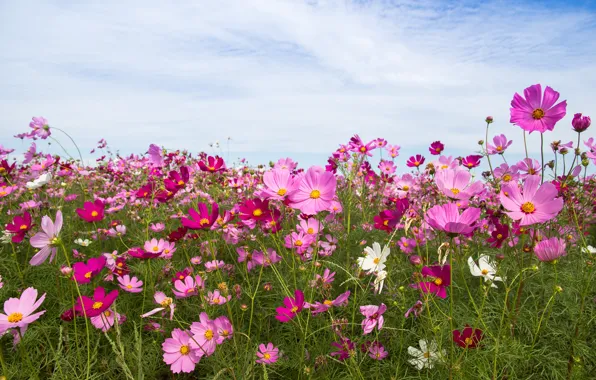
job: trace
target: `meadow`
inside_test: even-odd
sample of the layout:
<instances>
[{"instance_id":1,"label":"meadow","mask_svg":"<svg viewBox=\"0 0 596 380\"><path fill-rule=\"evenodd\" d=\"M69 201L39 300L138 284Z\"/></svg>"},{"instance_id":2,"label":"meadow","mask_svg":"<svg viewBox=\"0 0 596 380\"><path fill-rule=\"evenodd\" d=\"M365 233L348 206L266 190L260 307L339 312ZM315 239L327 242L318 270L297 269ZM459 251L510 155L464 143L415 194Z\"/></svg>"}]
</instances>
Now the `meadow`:
<instances>
[{"instance_id":1,"label":"meadow","mask_svg":"<svg viewBox=\"0 0 596 380\"><path fill-rule=\"evenodd\" d=\"M357 134L338 148L322 166L302 167L290 158L281 158L267 167L232 165L219 156L151 145L147 152L124 157L112 153L105 140L98 141L96 165L86 165L67 133L41 117L33 117L29 130L14 137L32 142L27 152L17 152L0 146L0 303L0 364L4 379L427 379L596 379L596 314L595 249L596 177L588 174L596 163L596 141L590 137L590 117L576 113L570 126L562 122L568 106L552 88L534 85L513 96L509 131L494 130L492 116L482 120L477 149L460 158L449 154L449 147L436 140L414 157L400 157L400 148L381 137L365 143ZM527 133L541 134L543 155L507 162L511 144L525 145ZM38 149L37 142L46 140L63 148L64 155L50 155ZM574 129L578 141L550 141L559 129Z\"/></svg>"}]
</instances>

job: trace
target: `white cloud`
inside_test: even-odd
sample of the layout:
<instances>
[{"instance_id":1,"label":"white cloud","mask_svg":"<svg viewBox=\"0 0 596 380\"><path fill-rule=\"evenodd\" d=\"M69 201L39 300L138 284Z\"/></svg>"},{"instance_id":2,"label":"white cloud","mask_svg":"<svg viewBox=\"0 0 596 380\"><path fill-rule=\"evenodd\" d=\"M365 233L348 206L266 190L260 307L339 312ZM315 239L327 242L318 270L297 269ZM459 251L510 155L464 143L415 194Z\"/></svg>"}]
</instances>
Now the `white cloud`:
<instances>
[{"instance_id":1,"label":"white cloud","mask_svg":"<svg viewBox=\"0 0 596 380\"><path fill-rule=\"evenodd\" d=\"M366 139L382 137L407 149L426 151L428 143L440 138L454 154L467 154L476 149L476 141L484 136L484 117L492 114L497 122L490 128L515 138L514 152L522 152L521 131L508 123L509 103L513 94L534 83L549 84L568 100L568 115L546 140L575 138L569 127L574 111L595 115L592 91L596 84L596 13L576 8L540 9L511 2L460 3L405 1L352 2L342 1L225 0L170 4L159 1L123 2L90 1L77 4L59 1L5 2L0 6L0 22L4 27L0 39L0 129L4 146L8 137L25 130L30 116L43 115L56 125L68 130L86 150L103 136L116 150L142 152L153 141L171 148L208 149L208 142L233 136L232 152L258 152L268 159L267 152L329 153L356 132ZM530 138L531 152L539 152L536 133Z\"/></svg>"}]
</instances>

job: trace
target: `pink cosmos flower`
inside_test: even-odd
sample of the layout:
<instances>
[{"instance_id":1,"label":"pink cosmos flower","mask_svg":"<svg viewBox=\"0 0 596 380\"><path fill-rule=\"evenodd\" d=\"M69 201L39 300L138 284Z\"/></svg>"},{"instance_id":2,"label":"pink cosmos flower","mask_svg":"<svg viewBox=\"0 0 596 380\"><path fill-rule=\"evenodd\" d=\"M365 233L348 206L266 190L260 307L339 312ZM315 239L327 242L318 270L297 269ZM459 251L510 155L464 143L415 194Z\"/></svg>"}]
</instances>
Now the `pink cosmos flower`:
<instances>
[{"instance_id":1,"label":"pink cosmos flower","mask_svg":"<svg viewBox=\"0 0 596 380\"><path fill-rule=\"evenodd\" d=\"M176 251L175 242L171 242L165 241L163 245L163 250L160 256L158 257L166 259L171 259Z\"/></svg>"},{"instance_id":2,"label":"pink cosmos flower","mask_svg":"<svg viewBox=\"0 0 596 380\"><path fill-rule=\"evenodd\" d=\"M322 302L315 302L314 304L310 304L306 303L305 307L311 310L313 316L327 311L334 306L338 307L339 306L346 306L348 303L348 299L350 294L349 290L344 293L340 294L336 299L332 300L325 300Z\"/></svg>"},{"instance_id":3,"label":"pink cosmos flower","mask_svg":"<svg viewBox=\"0 0 596 380\"><path fill-rule=\"evenodd\" d=\"M285 236L285 240L284 246L288 248L294 248L298 254L303 254L314 241L314 239L312 235L307 234L303 232L293 232L290 234Z\"/></svg>"},{"instance_id":4,"label":"pink cosmos flower","mask_svg":"<svg viewBox=\"0 0 596 380\"><path fill-rule=\"evenodd\" d=\"M279 159L274 165L274 169L278 169L291 171L295 170L298 164L298 163L294 162L291 158L282 158L284 159Z\"/></svg>"},{"instance_id":5,"label":"pink cosmos flower","mask_svg":"<svg viewBox=\"0 0 596 380\"><path fill-rule=\"evenodd\" d=\"M149 251L139 247L132 247L125 253L128 255L135 258L144 259L151 259L159 257L161 254L161 252L154 253L151 249Z\"/></svg>"},{"instance_id":6,"label":"pink cosmos flower","mask_svg":"<svg viewBox=\"0 0 596 380\"><path fill-rule=\"evenodd\" d=\"M207 162L201 161L198 164L201 171L213 173L222 172L226 170L226 167L224 161L221 157L215 156L217 157L209 156L208 155Z\"/></svg>"},{"instance_id":7,"label":"pink cosmos flower","mask_svg":"<svg viewBox=\"0 0 596 380\"><path fill-rule=\"evenodd\" d=\"M121 277L118 277L119 286L124 290L131 293L140 293L143 289L142 290L143 281L141 281L136 277L132 277L132 279L129 275L125 275Z\"/></svg>"},{"instance_id":8,"label":"pink cosmos flower","mask_svg":"<svg viewBox=\"0 0 596 380\"><path fill-rule=\"evenodd\" d=\"M323 228L322 224L316 219L314 218L310 218L306 220L301 220L299 224L295 227L299 230L300 230L305 233L311 235L316 236Z\"/></svg>"},{"instance_id":9,"label":"pink cosmos flower","mask_svg":"<svg viewBox=\"0 0 596 380\"><path fill-rule=\"evenodd\" d=\"M141 315L141 319L155 314L160 311L163 311L162 315L165 314L165 309L170 308L170 319L172 321L175 310L176 305L173 303L173 299L171 297L167 297L163 292L159 291L154 294L154 302L162 306L157 308L153 309L147 313Z\"/></svg>"},{"instance_id":10,"label":"pink cosmos flower","mask_svg":"<svg viewBox=\"0 0 596 380\"><path fill-rule=\"evenodd\" d=\"M443 205L437 205L428 210L425 216L425 220L433 229L443 231L449 234L458 234L469 235L476 229L475 225L480 216L481 210L473 207L467 208L460 216L458 206L454 203L450 203Z\"/></svg>"},{"instance_id":11,"label":"pink cosmos flower","mask_svg":"<svg viewBox=\"0 0 596 380\"><path fill-rule=\"evenodd\" d=\"M58 237L63 223L62 213L59 209L56 214L55 223L47 216L43 216L41 224L42 230L44 232L39 232L32 237L31 236L30 242L33 247L41 249L31 259L29 263L34 266L41 265L49 256L52 263L57 251L56 245L59 243Z\"/></svg>"},{"instance_id":12,"label":"pink cosmos flower","mask_svg":"<svg viewBox=\"0 0 596 380\"><path fill-rule=\"evenodd\" d=\"M149 227L150 230L157 233L163 231L165 228L165 224L163 223L152 223Z\"/></svg>"},{"instance_id":13,"label":"pink cosmos flower","mask_svg":"<svg viewBox=\"0 0 596 380\"><path fill-rule=\"evenodd\" d=\"M255 363L264 364L271 364L275 363L278 359L279 353L279 349L270 342L267 345L263 344L259 344L258 350L256 354L258 358Z\"/></svg>"},{"instance_id":14,"label":"pink cosmos flower","mask_svg":"<svg viewBox=\"0 0 596 380\"><path fill-rule=\"evenodd\" d=\"M469 200L469 199L482 191L484 187L481 181L477 181L470 183L471 175L469 171L459 168L453 169L445 169L436 173L435 178L435 182L440 191L449 198L461 200Z\"/></svg>"},{"instance_id":15,"label":"pink cosmos flower","mask_svg":"<svg viewBox=\"0 0 596 380\"><path fill-rule=\"evenodd\" d=\"M591 124L591 120L590 117L586 116L582 116L582 113L576 113L572 121L572 126L575 131L579 133L583 132L588 129Z\"/></svg>"},{"instance_id":16,"label":"pink cosmos flower","mask_svg":"<svg viewBox=\"0 0 596 380\"><path fill-rule=\"evenodd\" d=\"M34 287L29 287L22 292L20 298L10 298L4 302L4 313L0 313L0 335L3 335L8 329L19 328L22 336L26 330L29 324L37 320L40 316L44 314L45 310L36 313L32 313L42 304L45 299L46 294L44 293L38 300L37 297L38 292Z\"/></svg>"},{"instance_id":17,"label":"pink cosmos flower","mask_svg":"<svg viewBox=\"0 0 596 380\"><path fill-rule=\"evenodd\" d=\"M31 137L38 137L42 139L47 139L51 135L51 131L48 122L45 118L41 117L33 117L31 123L30 121L29 127L33 129L31 133Z\"/></svg>"},{"instance_id":18,"label":"pink cosmos flower","mask_svg":"<svg viewBox=\"0 0 596 380\"><path fill-rule=\"evenodd\" d=\"M400 146L396 145L387 145L385 149L387 149L386 150L390 156L390 157L395 158L398 156L399 156L399 151L401 148Z\"/></svg>"},{"instance_id":19,"label":"pink cosmos flower","mask_svg":"<svg viewBox=\"0 0 596 380\"><path fill-rule=\"evenodd\" d=\"M406 318L408 318L410 314L414 313L414 316L417 317L422 313L423 308L424 304L423 305L422 301L418 300L414 305L407 310L404 316Z\"/></svg>"},{"instance_id":20,"label":"pink cosmos flower","mask_svg":"<svg viewBox=\"0 0 596 380\"><path fill-rule=\"evenodd\" d=\"M162 239L158 240L154 238L152 240L148 241L145 242L144 246L144 250L152 255L160 256L163 251L164 247L166 243L167 242Z\"/></svg>"},{"instance_id":21,"label":"pink cosmos flower","mask_svg":"<svg viewBox=\"0 0 596 380\"><path fill-rule=\"evenodd\" d=\"M81 284L90 283L92 278L98 275L106 265L107 260L105 256L101 256L96 258L90 258L87 263L83 262L77 262L73 264L73 271L74 273L73 278L77 283Z\"/></svg>"},{"instance_id":22,"label":"pink cosmos flower","mask_svg":"<svg viewBox=\"0 0 596 380\"><path fill-rule=\"evenodd\" d=\"M204 288L204 284L203 280L200 275L196 275L194 278L191 276L187 276L183 281L179 280L175 281L174 285L175 289L172 290L176 297L177 298L186 298L192 296L197 295L199 290Z\"/></svg>"},{"instance_id":23,"label":"pink cosmos flower","mask_svg":"<svg viewBox=\"0 0 596 380\"><path fill-rule=\"evenodd\" d=\"M223 339L219 334L216 326L213 321L209 319L208 315L204 311L200 315L200 322L192 322L190 329L192 335L192 339L189 342L191 349L196 350L196 352L199 357L212 355L215 351L217 344L221 343Z\"/></svg>"},{"instance_id":24,"label":"pink cosmos flower","mask_svg":"<svg viewBox=\"0 0 596 380\"><path fill-rule=\"evenodd\" d=\"M516 164L514 166L522 173L521 178L524 179L530 176L540 175L541 169L541 165L536 159L526 158L520 161Z\"/></svg>"},{"instance_id":25,"label":"pink cosmos flower","mask_svg":"<svg viewBox=\"0 0 596 380\"><path fill-rule=\"evenodd\" d=\"M212 305L223 305L229 301L230 301L231 297L231 295L225 296L221 295L220 291L218 290L214 290L213 292L209 291L207 296L205 298L211 306Z\"/></svg>"},{"instance_id":26,"label":"pink cosmos flower","mask_svg":"<svg viewBox=\"0 0 596 380\"><path fill-rule=\"evenodd\" d=\"M520 178L519 171L516 165L510 166L504 163L494 169L494 173L495 179L498 179L505 183L512 182L516 183Z\"/></svg>"},{"instance_id":27,"label":"pink cosmos flower","mask_svg":"<svg viewBox=\"0 0 596 380\"><path fill-rule=\"evenodd\" d=\"M256 262L264 267L268 267L272 265L281 261L282 257L278 255L276 251L271 248L267 248L267 252L253 251L253 257ZM257 252L260 254L255 254Z\"/></svg>"},{"instance_id":28,"label":"pink cosmos flower","mask_svg":"<svg viewBox=\"0 0 596 380\"><path fill-rule=\"evenodd\" d=\"M447 297L446 288L451 284L451 268L449 265L439 266L441 265L429 266L431 267L426 266L422 269L421 273L425 278L426 281L421 282L415 286L425 293L435 294L437 296L443 299Z\"/></svg>"},{"instance_id":29,"label":"pink cosmos flower","mask_svg":"<svg viewBox=\"0 0 596 380\"><path fill-rule=\"evenodd\" d=\"M104 214L105 204L101 200L97 199L93 202L84 202L84 208L82 209L80 208L76 209L77 214L84 220L89 223L96 222L100 221L104 219Z\"/></svg>"},{"instance_id":30,"label":"pink cosmos flower","mask_svg":"<svg viewBox=\"0 0 596 380\"><path fill-rule=\"evenodd\" d=\"M193 372L197 363L200 361L201 357L196 351L191 348L190 343L192 335L190 331L176 328L172 332L172 337L165 340L162 344L162 348L164 352L163 357L165 363L169 365L172 372L174 373L178 373L182 372L187 373Z\"/></svg>"},{"instance_id":31,"label":"pink cosmos flower","mask_svg":"<svg viewBox=\"0 0 596 380\"><path fill-rule=\"evenodd\" d=\"M118 290L113 290L106 295L105 289L101 287L97 287L94 291L93 298L86 296L81 296L77 301L75 305L75 310L81 315L85 315L89 318L94 317L99 315L108 309L116 299L118 296Z\"/></svg>"},{"instance_id":32,"label":"pink cosmos flower","mask_svg":"<svg viewBox=\"0 0 596 380\"><path fill-rule=\"evenodd\" d=\"M407 166L410 167L418 167L422 165L425 161L425 159L422 155L418 154L414 156L411 156L406 163Z\"/></svg>"},{"instance_id":33,"label":"pink cosmos flower","mask_svg":"<svg viewBox=\"0 0 596 380\"><path fill-rule=\"evenodd\" d=\"M554 184L546 182L540 186L540 176L530 176L525 179L522 193L516 184L504 184L499 197L502 205L507 210L506 214L514 220L520 222L520 226L525 226L548 221L555 217L563 208L563 199L557 198L558 192Z\"/></svg>"},{"instance_id":34,"label":"pink cosmos flower","mask_svg":"<svg viewBox=\"0 0 596 380\"><path fill-rule=\"evenodd\" d=\"M566 100L554 105L559 98L560 94L547 85L543 96L541 84L536 84L525 89L524 92L525 99L516 93L511 101L510 118L510 122L531 133L535 130L543 134L546 130L552 131L556 123L562 119L566 114Z\"/></svg>"},{"instance_id":35,"label":"pink cosmos flower","mask_svg":"<svg viewBox=\"0 0 596 380\"><path fill-rule=\"evenodd\" d=\"M206 272L212 272L221 268L225 266L225 262L221 260L212 260L204 263Z\"/></svg>"},{"instance_id":36,"label":"pink cosmos flower","mask_svg":"<svg viewBox=\"0 0 596 380\"><path fill-rule=\"evenodd\" d=\"M379 168L381 173L387 175L391 175L395 173L396 171L396 165L391 161L385 160L381 160L380 164L379 162L378 168Z\"/></svg>"},{"instance_id":37,"label":"pink cosmos flower","mask_svg":"<svg viewBox=\"0 0 596 380\"><path fill-rule=\"evenodd\" d=\"M534 252L539 260L544 262L548 262L556 260L562 256L566 256L566 243L564 239L554 237L549 239L543 240L536 244L534 248Z\"/></svg>"},{"instance_id":38,"label":"pink cosmos flower","mask_svg":"<svg viewBox=\"0 0 596 380\"><path fill-rule=\"evenodd\" d=\"M297 189L289 196L290 206L308 215L314 215L321 211L325 211L329 209L335 197L336 183L336 178L332 173L326 172L323 168L316 166L312 166L301 179Z\"/></svg>"},{"instance_id":39,"label":"pink cosmos flower","mask_svg":"<svg viewBox=\"0 0 596 380\"><path fill-rule=\"evenodd\" d=\"M203 203L198 204L199 213L193 207L188 211L190 218L185 217L181 218L182 225L188 228L193 229L208 229L215 223L219 216L219 208L217 203L213 203L211 212L210 214L207 205Z\"/></svg>"},{"instance_id":40,"label":"pink cosmos flower","mask_svg":"<svg viewBox=\"0 0 596 380\"><path fill-rule=\"evenodd\" d=\"M24 157L23 165L29 164L35 157L37 155L36 150L36 144L33 142L25 154Z\"/></svg>"},{"instance_id":41,"label":"pink cosmos flower","mask_svg":"<svg viewBox=\"0 0 596 380\"><path fill-rule=\"evenodd\" d=\"M383 313L388 309L385 304L381 303L379 306L373 305L360 306L360 313L366 318L362 321L363 335L371 333L376 326L381 331L384 321Z\"/></svg>"},{"instance_id":42,"label":"pink cosmos flower","mask_svg":"<svg viewBox=\"0 0 596 380\"><path fill-rule=\"evenodd\" d=\"M445 149L444 144L443 144L439 141L435 141L430 145L429 150L432 156L433 155L440 155L443 150Z\"/></svg>"},{"instance_id":43,"label":"pink cosmos flower","mask_svg":"<svg viewBox=\"0 0 596 380\"><path fill-rule=\"evenodd\" d=\"M94 317L91 317L90 320L93 326L103 331L103 332L107 332L114 324L117 318L119 324L123 323L125 318L120 314L115 312L109 308L99 315Z\"/></svg>"},{"instance_id":44,"label":"pink cosmos flower","mask_svg":"<svg viewBox=\"0 0 596 380\"><path fill-rule=\"evenodd\" d=\"M234 331L233 326L230 321L226 316L221 316L216 318L213 322L221 339L220 338L221 342L232 339Z\"/></svg>"},{"instance_id":45,"label":"pink cosmos flower","mask_svg":"<svg viewBox=\"0 0 596 380\"><path fill-rule=\"evenodd\" d=\"M238 258L238 262L246 262L248 272L250 272L255 266L259 265L259 262L263 262L262 253L253 249L253 253L250 253L250 251L246 250L242 247L237 248L237 252L239 256Z\"/></svg>"},{"instance_id":46,"label":"pink cosmos flower","mask_svg":"<svg viewBox=\"0 0 596 380\"><path fill-rule=\"evenodd\" d=\"M381 344L377 342L373 342L370 346L368 350L368 353L369 357L375 360L382 360L388 356L388 352L385 349Z\"/></svg>"},{"instance_id":47,"label":"pink cosmos flower","mask_svg":"<svg viewBox=\"0 0 596 380\"><path fill-rule=\"evenodd\" d=\"M241 221L251 229L255 227L256 223L262 222L270 216L271 212L269 208L269 201L267 200L263 201L257 198L253 199L248 199L241 203L239 207L239 214L238 216Z\"/></svg>"},{"instance_id":48,"label":"pink cosmos flower","mask_svg":"<svg viewBox=\"0 0 596 380\"><path fill-rule=\"evenodd\" d=\"M480 165L480 159L483 157L479 155L469 155L462 159L462 165L470 169L477 167Z\"/></svg>"},{"instance_id":49,"label":"pink cosmos flower","mask_svg":"<svg viewBox=\"0 0 596 380\"><path fill-rule=\"evenodd\" d=\"M150 161L155 167L159 167L163 166L164 162L162 154L162 149L158 146L154 144L150 144L150 146L148 150Z\"/></svg>"},{"instance_id":50,"label":"pink cosmos flower","mask_svg":"<svg viewBox=\"0 0 596 380\"><path fill-rule=\"evenodd\" d=\"M263 178L263 182L265 185L264 193L267 199L283 200L296 189L299 184L299 181L292 177L289 169L275 168L264 173Z\"/></svg>"},{"instance_id":51,"label":"pink cosmos flower","mask_svg":"<svg viewBox=\"0 0 596 380\"><path fill-rule=\"evenodd\" d=\"M499 135L498 135L493 138L493 144L495 145L492 145L487 142L487 151L489 155L500 154L504 154L505 150L512 144L512 140L508 140L506 136L503 134Z\"/></svg>"},{"instance_id":52,"label":"pink cosmos flower","mask_svg":"<svg viewBox=\"0 0 596 380\"><path fill-rule=\"evenodd\" d=\"M397 243L403 253L408 254L410 254L414 252L414 248L418 245L417 244L416 240L411 238L401 237L399 241Z\"/></svg>"},{"instance_id":53,"label":"pink cosmos flower","mask_svg":"<svg viewBox=\"0 0 596 380\"><path fill-rule=\"evenodd\" d=\"M276 308L277 314L275 318L281 322L284 323L288 322L294 318L304 307L304 293L300 290L296 290L294 298L289 297L285 297L283 302L285 307L280 307Z\"/></svg>"},{"instance_id":54,"label":"pink cosmos flower","mask_svg":"<svg viewBox=\"0 0 596 380\"><path fill-rule=\"evenodd\" d=\"M31 215L25 211L22 216L17 215L13 218L12 222L6 225L5 230L13 234L11 241L14 243L19 243L23 241L26 234L33 227L32 222Z\"/></svg>"}]
</instances>

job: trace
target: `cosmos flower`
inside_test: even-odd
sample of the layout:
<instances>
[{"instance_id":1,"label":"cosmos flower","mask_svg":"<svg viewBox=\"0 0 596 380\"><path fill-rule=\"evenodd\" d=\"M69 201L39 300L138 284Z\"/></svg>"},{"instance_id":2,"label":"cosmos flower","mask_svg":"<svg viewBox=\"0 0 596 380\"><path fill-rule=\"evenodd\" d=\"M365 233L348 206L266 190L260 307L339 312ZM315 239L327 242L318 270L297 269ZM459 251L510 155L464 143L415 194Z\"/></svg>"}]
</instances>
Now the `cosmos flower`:
<instances>
[{"instance_id":1,"label":"cosmos flower","mask_svg":"<svg viewBox=\"0 0 596 380\"><path fill-rule=\"evenodd\" d=\"M278 359L279 355L279 349L271 343L266 344L268 345L262 344L259 345L256 355L258 358L255 363L264 364L271 364L275 363Z\"/></svg>"},{"instance_id":2,"label":"cosmos flower","mask_svg":"<svg viewBox=\"0 0 596 380\"><path fill-rule=\"evenodd\" d=\"M490 261L488 256L483 255L479 257L478 266L475 262L472 257L468 257L468 263L470 271L473 276L485 278L484 279L485 282L490 282L492 288L497 288L497 285L493 282L498 281L502 281L501 277L496 276L497 270L495 266L491 265Z\"/></svg>"},{"instance_id":3,"label":"cosmos flower","mask_svg":"<svg viewBox=\"0 0 596 380\"><path fill-rule=\"evenodd\" d=\"M328 210L335 198L336 182L335 176L331 173L326 171L321 167L313 166L307 170L306 174L302 177L298 186L294 192L289 195L290 206L308 215L314 215L319 212Z\"/></svg>"},{"instance_id":4,"label":"cosmos flower","mask_svg":"<svg viewBox=\"0 0 596 380\"><path fill-rule=\"evenodd\" d=\"M361 314L366 318L361 323L363 330L363 335L367 335L373 331L376 326L378 330L381 330L383 326L384 322L383 314L387 309L385 304L381 303L381 305L372 305L360 306L360 310Z\"/></svg>"},{"instance_id":5,"label":"cosmos flower","mask_svg":"<svg viewBox=\"0 0 596 380\"><path fill-rule=\"evenodd\" d=\"M451 203L443 205L437 205L428 210L425 216L425 221L433 228L437 230L443 231L449 234L458 234L469 235L476 229L475 225L480 216L481 210L477 208L472 207L465 209L461 215L460 215L458 206L454 203Z\"/></svg>"},{"instance_id":6,"label":"cosmos flower","mask_svg":"<svg viewBox=\"0 0 596 380\"><path fill-rule=\"evenodd\" d=\"M98 199L93 202L84 202L84 207L76 209L76 213L84 220L89 223L98 222L104 219L104 214L105 204L100 200Z\"/></svg>"},{"instance_id":7,"label":"cosmos flower","mask_svg":"<svg viewBox=\"0 0 596 380\"><path fill-rule=\"evenodd\" d=\"M94 291L93 297L91 298L87 296L82 296L76 301L75 310L81 315L85 315L89 318L98 316L109 308L118 296L118 290L113 290L106 295L105 289L101 287L97 287Z\"/></svg>"},{"instance_id":8,"label":"cosmos flower","mask_svg":"<svg viewBox=\"0 0 596 380\"><path fill-rule=\"evenodd\" d=\"M177 328L173 329L171 338L167 338L162 344L163 354L163 359L166 364L170 365L170 368L173 373L178 373L182 372L187 373L194 371L196 364L200 361L201 357L197 352L198 351L192 349L190 343L192 335L190 331Z\"/></svg>"},{"instance_id":9,"label":"cosmos flower","mask_svg":"<svg viewBox=\"0 0 596 380\"><path fill-rule=\"evenodd\" d=\"M517 184L504 184L500 193L499 198L503 207L507 210L506 214L514 220L519 221L521 226L525 226L548 221L554 218L563 209L563 200L557 197L558 193L556 187L552 183L546 182L540 185L540 176L528 176L525 181L521 192Z\"/></svg>"},{"instance_id":10,"label":"cosmos flower","mask_svg":"<svg viewBox=\"0 0 596 380\"><path fill-rule=\"evenodd\" d=\"M390 252L390 248L388 246L384 246L382 250L380 244L374 241L372 248L367 246L364 250L366 257L359 257L357 260L359 266L364 272L380 271L386 268L385 263Z\"/></svg>"},{"instance_id":11,"label":"cosmos flower","mask_svg":"<svg viewBox=\"0 0 596 380\"><path fill-rule=\"evenodd\" d=\"M11 239L13 243L19 243L23 241L26 234L32 227L32 222L31 215L26 210L21 217L18 215L13 218L12 222L6 225L5 230L13 234Z\"/></svg>"},{"instance_id":12,"label":"cosmos flower","mask_svg":"<svg viewBox=\"0 0 596 380\"><path fill-rule=\"evenodd\" d=\"M276 308L277 314L275 318L279 321L283 323L289 322L291 320L303 309L305 304L304 299L304 293L300 290L295 290L294 298L290 297L285 297L283 302L285 307L280 307Z\"/></svg>"},{"instance_id":13,"label":"cosmos flower","mask_svg":"<svg viewBox=\"0 0 596 380\"><path fill-rule=\"evenodd\" d=\"M452 333L453 337L453 341L461 347L466 348L477 348L479 343L483 338L483 334L482 330L478 329L474 329L466 324L466 326L461 333L459 330L454 330Z\"/></svg>"},{"instance_id":14,"label":"cosmos flower","mask_svg":"<svg viewBox=\"0 0 596 380\"><path fill-rule=\"evenodd\" d=\"M49 257L51 263L55 256L57 251L56 247L59 242L58 236L63 224L62 212L59 209L56 214L55 223L47 216L43 216L41 224L42 231L35 234L30 240L30 243L33 247L41 249L31 259L29 263L34 266L42 264Z\"/></svg>"},{"instance_id":15,"label":"cosmos flower","mask_svg":"<svg viewBox=\"0 0 596 380\"><path fill-rule=\"evenodd\" d=\"M441 153L444 149L444 143L443 145L440 141L436 141L432 143L429 148L429 153L430 151L431 155L440 155Z\"/></svg>"},{"instance_id":16,"label":"cosmos flower","mask_svg":"<svg viewBox=\"0 0 596 380\"><path fill-rule=\"evenodd\" d=\"M531 133L535 131L542 133L553 130L556 123L562 119L566 114L566 100L554 105L559 98L560 94L547 85L543 96L541 84L537 84L529 87L524 90L524 94L525 98L516 93L511 101L510 118L510 122Z\"/></svg>"},{"instance_id":17,"label":"cosmos flower","mask_svg":"<svg viewBox=\"0 0 596 380\"><path fill-rule=\"evenodd\" d=\"M534 248L534 252L537 257L540 261L546 262L550 262L556 260L561 257L567 255L566 248L566 243L564 239L554 237L552 238L543 240L536 244Z\"/></svg>"},{"instance_id":18,"label":"cosmos flower","mask_svg":"<svg viewBox=\"0 0 596 380\"><path fill-rule=\"evenodd\" d=\"M451 280L451 268L449 265L439 266L441 265L429 266L431 267L426 266L422 268L421 274L424 276L424 280L416 285L422 292L436 295L440 298L445 299L447 296L446 288L450 286Z\"/></svg>"},{"instance_id":19,"label":"cosmos flower","mask_svg":"<svg viewBox=\"0 0 596 380\"><path fill-rule=\"evenodd\" d=\"M106 265L107 260L105 256L101 256L96 258L90 258L87 263L83 262L77 262L73 264L73 278L77 283L81 284L90 283L92 278L98 275L101 271Z\"/></svg>"},{"instance_id":20,"label":"cosmos flower","mask_svg":"<svg viewBox=\"0 0 596 380\"><path fill-rule=\"evenodd\" d=\"M22 292L20 298L10 298L4 302L4 313L0 313L0 335L4 334L8 329L19 328L21 336L25 332L29 324L37 320L40 316L44 314L45 310L36 313L32 313L39 308L45 299L46 294L44 293L38 300L37 297L38 292L34 287L29 287Z\"/></svg>"},{"instance_id":21,"label":"cosmos flower","mask_svg":"<svg viewBox=\"0 0 596 380\"><path fill-rule=\"evenodd\" d=\"M141 281L136 277L132 277L132 279L129 275L125 275L121 277L118 277L119 287L124 290L130 293L139 293L142 291L143 281Z\"/></svg>"},{"instance_id":22,"label":"cosmos flower","mask_svg":"<svg viewBox=\"0 0 596 380\"><path fill-rule=\"evenodd\" d=\"M487 142L486 147L487 147L487 151L489 155L500 154L504 154L507 148L512 144L512 140L508 140L504 134L494 136L493 141L493 145Z\"/></svg>"},{"instance_id":23,"label":"cosmos flower","mask_svg":"<svg viewBox=\"0 0 596 380\"><path fill-rule=\"evenodd\" d=\"M434 341L429 342L425 340L420 340L419 343L420 349L410 346L408 348L408 352L413 358L407 361L414 366L419 370L426 368L432 369L434 365L437 361L440 361L442 357L446 355L446 351L442 349L439 353L436 342Z\"/></svg>"},{"instance_id":24,"label":"cosmos flower","mask_svg":"<svg viewBox=\"0 0 596 380\"><path fill-rule=\"evenodd\" d=\"M435 182L440 191L445 195L450 198L458 200L467 200L479 193L485 188L481 181L470 182L472 176L470 172L464 169L458 168L452 169L445 169L436 173L435 178Z\"/></svg>"},{"instance_id":25,"label":"cosmos flower","mask_svg":"<svg viewBox=\"0 0 596 380\"><path fill-rule=\"evenodd\" d=\"M425 159L422 155L418 154L414 156L412 156L407 160L406 165L409 167L418 167L425 163Z\"/></svg>"}]
</instances>

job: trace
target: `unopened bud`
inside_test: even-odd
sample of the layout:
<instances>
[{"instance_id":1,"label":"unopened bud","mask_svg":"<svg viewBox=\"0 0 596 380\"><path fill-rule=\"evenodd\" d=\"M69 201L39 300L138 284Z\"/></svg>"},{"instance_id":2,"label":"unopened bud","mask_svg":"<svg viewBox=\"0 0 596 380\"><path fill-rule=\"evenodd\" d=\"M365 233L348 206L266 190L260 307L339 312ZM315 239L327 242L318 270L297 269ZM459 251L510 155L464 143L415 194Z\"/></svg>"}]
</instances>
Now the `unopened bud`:
<instances>
[{"instance_id":1,"label":"unopened bud","mask_svg":"<svg viewBox=\"0 0 596 380\"><path fill-rule=\"evenodd\" d=\"M492 121L494 121L492 116L487 116L485 120L487 124L490 124L494 122Z\"/></svg>"}]
</instances>

